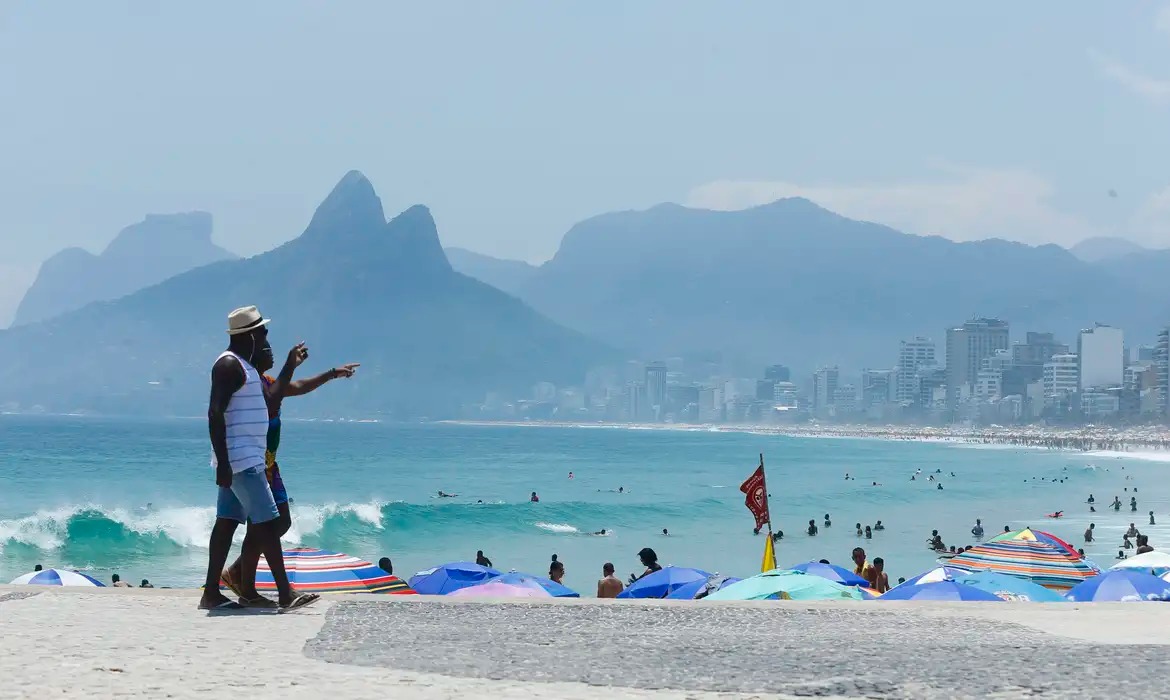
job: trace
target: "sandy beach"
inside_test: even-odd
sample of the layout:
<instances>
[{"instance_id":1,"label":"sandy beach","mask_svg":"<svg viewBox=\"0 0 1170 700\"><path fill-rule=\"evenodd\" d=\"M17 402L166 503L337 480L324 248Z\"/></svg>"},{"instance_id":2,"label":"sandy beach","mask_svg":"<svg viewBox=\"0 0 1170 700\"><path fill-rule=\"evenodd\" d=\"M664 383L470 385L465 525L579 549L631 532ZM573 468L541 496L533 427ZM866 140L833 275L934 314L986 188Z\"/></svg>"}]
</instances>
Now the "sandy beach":
<instances>
[{"instance_id":1,"label":"sandy beach","mask_svg":"<svg viewBox=\"0 0 1170 700\"><path fill-rule=\"evenodd\" d=\"M956 426L857 425L818 423L772 425L742 424L630 423L551 421L441 421L452 425L644 430L728 432L795 437L872 439L980 444L1089 451L1121 452L1170 450L1170 430L1165 426L1148 425L1119 428L1104 426L1057 427L1049 426L995 426L976 428Z\"/></svg>"},{"instance_id":2,"label":"sandy beach","mask_svg":"<svg viewBox=\"0 0 1170 700\"><path fill-rule=\"evenodd\" d=\"M196 593L188 590L50 589L0 586L0 697L203 697L232 690L253 698L312 697L357 698L647 698L917 698L1155 696L1163 692L1157 670L1170 642L1170 606L1153 604L871 603L705 603L589 600L512 603L459 602L443 598L390 599L376 596L335 596L299 613L212 614L195 610Z\"/></svg>"}]
</instances>

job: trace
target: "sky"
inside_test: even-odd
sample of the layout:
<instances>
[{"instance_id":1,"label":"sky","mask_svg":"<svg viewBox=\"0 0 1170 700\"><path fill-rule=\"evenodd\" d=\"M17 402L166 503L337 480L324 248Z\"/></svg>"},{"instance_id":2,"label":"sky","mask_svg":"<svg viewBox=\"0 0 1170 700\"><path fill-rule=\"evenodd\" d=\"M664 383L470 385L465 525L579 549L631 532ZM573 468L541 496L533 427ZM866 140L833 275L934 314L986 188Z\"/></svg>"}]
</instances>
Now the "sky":
<instances>
[{"instance_id":1,"label":"sky","mask_svg":"<svg viewBox=\"0 0 1170 700\"><path fill-rule=\"evenodd\" d=\"M2 0L0 15L0 327L4 327L42 260L69 245L100 251L119 230L148 214L203 209L215 215L215 241L239 254L254 255L300 234L318 203L347 170L359 169L373 181L390 216L418 202L430 206L445 244L538 263L553 255L561 237L575 222L605 211L644 208L666 201L717 209L739 208L799 194L843 214L958 240L993 237L1068 245L1093 235L1118 235L1154 247L1170 244L1170 2L1101 3L1084 0L1037 0L1026 3L847 3L642 1L637 3L533 0L404 3L385 0L166 3Z\"/></svg>"}]
</instances>

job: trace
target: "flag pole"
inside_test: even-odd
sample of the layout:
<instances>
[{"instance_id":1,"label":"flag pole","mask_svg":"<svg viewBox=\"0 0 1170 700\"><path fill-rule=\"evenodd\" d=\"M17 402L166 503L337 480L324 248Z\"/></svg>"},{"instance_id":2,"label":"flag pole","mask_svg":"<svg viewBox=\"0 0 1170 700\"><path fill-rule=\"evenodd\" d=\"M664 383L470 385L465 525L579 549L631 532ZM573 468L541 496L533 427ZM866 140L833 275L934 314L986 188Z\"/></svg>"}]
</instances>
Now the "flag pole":
<instances>
[{"instance_id":1,"label":"flag pole","mask_svg":"<svg viewBox=\"0 0 1170 700\"><path fill-rule=\"evenodd\" d=\"M769 515L769 519L767 524L769 538L772 535L770 501L770 495L766 486L766 475L765 478L765 492L764 494L765 506ZM764 457L763 453L760 453L760 467L762 471L764 468Z\"/></svg>"}]
</instances>

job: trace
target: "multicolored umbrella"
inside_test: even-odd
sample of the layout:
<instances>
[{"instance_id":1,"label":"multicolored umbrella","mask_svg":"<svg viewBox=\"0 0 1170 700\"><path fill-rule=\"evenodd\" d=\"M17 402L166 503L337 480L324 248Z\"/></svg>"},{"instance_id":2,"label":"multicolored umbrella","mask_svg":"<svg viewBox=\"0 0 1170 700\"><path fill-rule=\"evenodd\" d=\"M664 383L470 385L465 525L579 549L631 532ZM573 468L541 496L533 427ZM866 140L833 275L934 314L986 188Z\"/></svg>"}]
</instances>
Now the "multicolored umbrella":
<instances>
[{"instance_id":1,"label":"multicolored umbrella","mask_svg":"<svg viewBox=\"0 0 1170 700\"><path fill-rule=\"evenodd\" d=\"M845 586L823 578L798 571L775 569L745 579L708 595L705 600L767 600L771 599L796 600L864 600L863 595L857 587Z\"/></svg>"},{"instance_id":2,"label":"multicolored umbrella","mask_svg":"<svg viewBox=\"0 0 1170 700\"><path fill-rule=\"evenodd\" d=\"M741 581L743 579L731 577L722 577L715 575L706 580L698 580L679 587L666 596L667 599L686 600L694 600L701 597L705 598L712 593L734 583Z\"/></svg>"},{"instance_id":3,"label":"multicolored umbrella","mask_svg":"<svg viewBox=\"0 0 1170 700\"><path fill-rule=\"evenodd\" d=\"M1034 602L1065 602L1065 598L1058 593L1025 579L1014 576L987 571L973 573L965 572L955 576L953 580L957 583L980 589L1007 601Z\"/></svg>"},{"instance_id":4,"label":"multicolored umbrella","mask_svg":"<svg viewBox=\"0 0 1170 700\"><path fill-rule=\"evenodd\" d=\"M545 578L517 572L509 572L489 580L494 582L529 587L538 587L546 591L553 597L574 597L579 598L580 594L565 586Z\"/></svg>"},{"instance_id":5,"label":"multicolored umbrella","mask_svg":"<svg viewBox=\"0 0 1170 700\"><path fill-rule=\"evenodd\" d=\"M1110 571L1089 579L1075 586L1066 593L1066 599L1075 602L1106 601L1120 602L1165 601L1170 600L1170 583L1160 578L1141 571L1123 570Z\"/></svg>"},{"instance_id":6,"label":"multicolored umbrella","mask_svg":"<svg viewBox=\"0 0 1170 700\"><path fill-rule=\"evenodd\" d=\"M369 593L412 594L416 593L405 582L369 562L347 554L311 548L296 548L283 551L285 568L291 585L302 592L325 593ZM261 557L256 573L256 589L261 592L278 590L265 557Z\"/></svg>"},{"instance_id":7,"label":"multicolored umbrella","mask_svg":"<svg viewBox=\"0 0 1170 700\"><path fill-rule=\"evenodd\" d=\"M989 539L988 542L995 542L1009 540L1038 541L1053 545L1062 549L1067 553L1077 558L1082 558L1077 550L1073 545L1049 532L1025 528L1021 530L1002 533Z\"/></svg>"},{"instance_id":8,"label":"multicolored umbrella","mask_svg":"<svg viewBox=\"0 0 1170 700\"><path fill-rule=\"evenodd\" d=\"M497 579L492 579L485 582L455 590L447 595L453 597L482 598L549 598L553 597L549 592L539 585L532 586L506 583L501 582Z\"/></svg>"},{"instance_id":9,"label":"multicolored umbrella","mask_svg":"<svg viewBox=\"0 0 1170 700\"><path fill-rule=\"evenodd\" d=\"M817 561L811 561L790 567L790 570L797 571L816 576L847 586L868 586L869 582L852 571L836 565L821 563Z\"/></svg>"},{"instance_id":10,"label":"multicolored umbrella","mask_svg":"<svg viewBox=\"0 0 1170 700\"><path fill-rule=\"evenodd\" d=\"M471 562L457 562L446 564L416 573L409 580L410 587L422 595L445 595L462 588L470 587L502 575L500 571Z\"/></svg>"},{"instance_id":11,"label":"multicolored umbrella","mask_svg":"<svg viewBox=\"0 0 1170 700\"><path fill-rule=\"evenodd\" d=\"M39 571L35 571L21 576L11 581L10 585L76 586L81 587L105 587L103 583L92 577L75 571L52 569L46 569Z\"/></svg>"},{"instance_id":12,"label":"multicolored umbrella","mask_svg":"<svg viewBox=\"0 0 1170 700\"><path fill-rule=\"evenodd\" d=\"M637 598L664 598L680 586L697 581L705 581L712 575L708 572L691 568L669 566L645 576L626 587L617 597L622 599Z\"/></svg>"},{"instance_id":13,"label":"multicolored umbrella","mask_svg":"<svg viewBox=\"0 0 1170 700\"><path fill-rule=\"evenodd\" d=\"M948 560L947 566L975 571L987 570L1024 578L1050 589L1064 591L1100 572L1095 567L1077 556L1068 554L1063 547L1042 541L1022 539L1007 539L979 545Z\"/></svg>"},{"instance_id":14,"label":"multicolored umbrella","mask_svg":"<svg viewBox=\"0 0 1170 700\"><path fill-rule=\"evenodd\" d=\"M890 590L876 600L880 601L910 600L949 601L986 601L1003 602L1000 597L975 587L948 580L943 581L924 583L910 586L902 585Z\"/></svg>"}]
</instances>

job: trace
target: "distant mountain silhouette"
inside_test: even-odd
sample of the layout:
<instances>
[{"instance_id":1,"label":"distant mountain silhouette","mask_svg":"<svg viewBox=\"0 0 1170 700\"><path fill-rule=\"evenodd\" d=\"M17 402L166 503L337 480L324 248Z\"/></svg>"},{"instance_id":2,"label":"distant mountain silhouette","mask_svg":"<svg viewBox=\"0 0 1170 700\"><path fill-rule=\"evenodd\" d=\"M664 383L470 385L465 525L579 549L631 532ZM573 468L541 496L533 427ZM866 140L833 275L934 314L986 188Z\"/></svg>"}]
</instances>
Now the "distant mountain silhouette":
<instances>
[{"instance_id":1,"label":"distant mountain silhouette","mask_svg":"<svg viewBox=\"0 0 1170 700\"><path fill-rule=\"evenodd\" d=\"M577 224L565 235L557 254L520 288L519 296L550 317L607 342L652 356L716 353L746 369L777 361L807 370L826 362L852 368L893 365L900 338L930 335L944 348L944 329L978 314L1009 320L1016 335L1028 330L1051 330L1070 342L1078 329L1098 321L1122 326L1131 338L1152 337L1156 326L1170 317L1170 297L1150 297L1145 288L1110 266L1088 264L1056 245L1030 246L998 240L958 243L943 238L908 235L884 226L847 219L797 197L742 211L705 211L665 203L648 210L603 214ZM1151 285L1170 279L1170 265L1158 276L1147 270Z\"/></svg>"},{"instance_id":2,"label":"distant mountain silhouette","mask_svg":"<svg viewBox=\"0 0 1170 700\"><path fill-rule=\"evenodd\" d=\"M1126 239L1118 237L1093 237L1084 240L1068 249L1077 257L1084 262L1097 262L1122 258L1133 254L1149 252L1147 248Z\"/></svg>"},{"instance_id":3,"label":"distant mountain silhouette","mask_svg":"<svg viewBox=\"0 0 1170 700\"><path fill-rule=\"evenodd\" d=\"M97 301L112 300L155 284L188 270L213 262L236 258L234 254L212 243L212 216L205 212L149 215L142 221L123 229L99 256L80 248L68 248L47 259L42 265L34 282L24 296L15 314L13 325L27 324L53 317Z\"/></svg>"},{"instance_id":4,"label":"distant mountain silhouette","mask_svg":"<svg viewBox=\"0 0 1170 700\"><path fill-rule=\"evenodd\" d=\"M479 403L490 390L526 393L534 382L579 383L592 363L610 360L608 349L539 315L519 300L452 270L440 246L435 224L427 208L414 205L387 223L380 202L368 180L357 171L348 173L322 203L301 236L263 255L198 268L113 302L95 304L49 321L0 332L0 406L131 413L158 412L197 416L205 410L211 362L226 344L226 313L239 305L256 304L272 319L271 336L279 366L292 343L308 340L312 355L302 372L308 375L349 360L363 363L357 377L286 406L291 410L335 411L348 416L377 413L401 418L455 416L464 402Z\"/></svg>"},{"instance_id":5,"label":"distant mountain silhouette","mask_svg":"<svg viewBox=\"0 0 1170 700\"><path fill-rule=\"evenodd\" d=\"M511 294L516 294L537 274L538 268L526 262L514 260L497 258L461 248L449 247L444 250L453 268L461 273L486 283Z\"/></svg>"}]
</instances>

